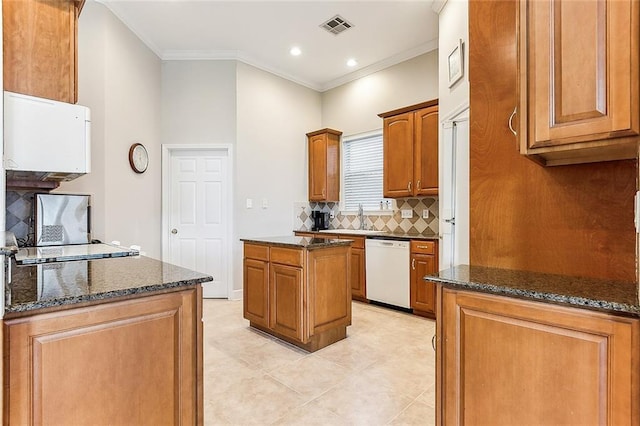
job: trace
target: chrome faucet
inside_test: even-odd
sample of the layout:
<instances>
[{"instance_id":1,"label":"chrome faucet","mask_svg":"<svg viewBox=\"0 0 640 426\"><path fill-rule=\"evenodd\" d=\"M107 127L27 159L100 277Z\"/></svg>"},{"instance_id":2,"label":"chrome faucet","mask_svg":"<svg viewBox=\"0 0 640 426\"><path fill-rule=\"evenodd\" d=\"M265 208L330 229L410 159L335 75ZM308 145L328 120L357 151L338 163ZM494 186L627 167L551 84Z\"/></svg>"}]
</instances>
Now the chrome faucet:
<instances>
[{"instance_id":1,"label":"chrome faucet","mask_svg":"<svg viewBox=\"0 0 640 426\"><path fill-rule=\"evenodd\" d=\"M359 227L360 230L364 230L366 229L365 225L365 221L363 207L361 203L360 202L358 209Z\"/></svg>"}]
</instances>

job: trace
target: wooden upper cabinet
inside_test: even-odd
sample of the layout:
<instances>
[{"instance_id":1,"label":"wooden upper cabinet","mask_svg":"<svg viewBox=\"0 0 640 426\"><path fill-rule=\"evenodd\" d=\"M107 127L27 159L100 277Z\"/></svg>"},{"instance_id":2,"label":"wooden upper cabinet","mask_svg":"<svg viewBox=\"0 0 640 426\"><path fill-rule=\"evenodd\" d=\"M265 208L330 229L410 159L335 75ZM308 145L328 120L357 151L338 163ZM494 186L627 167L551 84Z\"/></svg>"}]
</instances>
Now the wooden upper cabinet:
<instances>
[{"instance_id":1,"label":"wooden upper cabinet","mask_svg":"<svg viewBox=\"0 0 640 426\"><path fill-rule=\"evenodd\" d=\"M4 90L71 103L77 103L77 28L78 16L85 1L59 0L3 0L3 56Z\"/></svg>"},{"instance_id":2,"label":"wooden upper cabinet","mask_svg":"<svg viewBox=\"0 0 640 426\"><path fill-rule=\"evenodd\" d=\"M413 163L414 116L413 111L395 116L384 118L383 124L383 195L390 198L399 197L406 197L412 195Z\"/></svg>"},{"instance_id":3,"label":"wooden upper cabinet","mask_svg":"<svg viewBox=\"0 0 640 426\"><path fill-rule=\"evenodd\" d=\"M636 158L640 129L639 62L640 38L640 4L633 0L576 1L559 0L520 0L519 5L519 76L520 80L519 125L520 152L545 165L556 165Z\"/></svg>"},{"instance_id":4,"label":"wooden upper cabinet","mask_svg":"<svg viewBox=\"0 0 640 426\"><path fill-rule=\"evenodd\" d=\"M414 163L415 195L438 195L438 131L439 123L438 106L432 106L415 112L414 123L415 128Z\"/></svg>"},{"instance_id":5,"label":"wooden upper cabinet","mask_svg":"<svg viewBox=\"0 0 640 426\"><path fill-rule=\"evenodd\" d=\"M309 201L323 201L321 202L339 201L340 183L340 158L339 151L340 139L342 132L331 129L323 129L313 132L307 133L309 157Z\"/></svg>"},{"instance_id":6,"label":"wooden upper cabinet","mask_svg":"<svg viewBox=\"0 0 640 426\"><path fill-rule=\"evenodd\" d=\"M394 198L438 194L438 106L436 100L384 113L378 115L383 118L383 197Z\"/></svg>"}]
</instances>

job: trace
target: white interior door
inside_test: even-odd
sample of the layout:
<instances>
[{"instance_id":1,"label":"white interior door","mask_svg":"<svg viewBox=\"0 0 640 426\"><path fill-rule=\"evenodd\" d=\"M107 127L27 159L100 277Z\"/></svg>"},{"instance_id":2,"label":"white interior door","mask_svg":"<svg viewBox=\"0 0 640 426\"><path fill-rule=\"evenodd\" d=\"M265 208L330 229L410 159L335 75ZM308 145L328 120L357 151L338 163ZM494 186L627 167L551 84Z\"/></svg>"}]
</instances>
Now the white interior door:
<instances>
[{"instance_id":1,"label":"white interior door","mask_svg":"<svg viewBox=\"0 0 640 426\"><path fill-rule=\"evenodd\" d=\"M439 199L441 208L441 214L439 226L441 238L441 254L439 264L439 269L446 269L461 264L469 264L469 126L468 109L454 118L443 122L443 166L442 179Z\"/></svg>"},{"instance_id":2,"label":"white interior door","mask_svg":"<svg viewBox=\"0 0 640 426\"><path fill-rule=\"evenodd\" d=\"M228 298L230 270L230 215L227 207L231 205L230 194L230 184L229 151L221 149L201 150L184 150L176 149L170 151L170 176L168 200L168 217L166 222L168 262L213 276L214 281L203 285L203 296L211 298Z\"/></svg>"}]
</instances>

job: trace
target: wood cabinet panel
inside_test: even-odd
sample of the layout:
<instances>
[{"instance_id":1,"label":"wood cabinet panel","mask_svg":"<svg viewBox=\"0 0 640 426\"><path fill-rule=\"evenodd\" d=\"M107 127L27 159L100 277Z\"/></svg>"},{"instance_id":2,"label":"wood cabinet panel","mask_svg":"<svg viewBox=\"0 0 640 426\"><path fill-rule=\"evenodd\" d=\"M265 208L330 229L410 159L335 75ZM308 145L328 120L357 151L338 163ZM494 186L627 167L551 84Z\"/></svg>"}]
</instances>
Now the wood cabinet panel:
<instances>
[{"instance_id":1,"label":"wood cabinet panel","mask_svg":"<svg viewBox=\"0 0 640 426\"><path fill-rule=\"evenodd\" d=\"M202 391L201 364L201 291L191 289L162 295L75 309L5 321L4 326L5 343L8 350L5 360L5 423L10 424L200 424L198 398Z\"/></svg>"},{"instance_id":2,"label":"wood cabinet panel","mask_svg":"<svg viewBox=\"0 0 640 426\"><path fill-rule=\"evenodd\" d=\"M436 313L436 285L423 279L427 275L438 273L438 256L437 241L432 241L412 240L410 243L410 255L411 259L410 268L410 305L415 314L434 318Z\"/></svg>"},{"instance_id":3,"label":"wood cabinet panel","mask_svg":"<svg viewBox=\"0 0 640 426\"><path fill-rule=\"evenodd\" d=\"M344 255L344 249L336 249L314 250L309 252L307 273L309 298L317 302L310 306L309 316L311 333L316 334L337 326L348 326L351 322L351 287L344 284L349 282L351 275L350 257ZM321 277L322 281L315 278Z\"/></svg>"},{"instance_id":4,"label":"wood cabinet panel","mask_svg":"<svg viewBox=\"0 0 640 426\"><path fill-rule=\"evenodd\" d=\"M268 246L253 244L244 244L244 257L249 258L268 261L269 259L269 248Z\"/></svg>"},{"instance_id":5,"label":"wood cabinet panel","mask_svg":"<svg viewBox=\"0 0 640 426\"><path fill-rule=\"evenodd\" d=\"M350 259L350 246L345 246L317 248L312 250L263 245L269 248L270 258L269 262L245 257L249 251L245 249L244 268L244 284L243 293L244 307L243 314L252 326L312 352L346 337L346 328L351 322ZM245 246L254 245L245 242ZM295 266L299 261L301 266Z\"/></svg>"},{"instance_id":6,"label":"wood cabinet panel","mask_svg":"<svg viewBox=\"0 0 640 426\"><path fill-rule=\"evenodd\" d=\"M351 248L351 271L350 275L351 293L352 298L357 300L366 301L366 287L365 250L361 248Z\"/></svg>"},{"instance_id":7,"label":"wood cabinet panel","mask_svg":"<svg viewBox=\"0 0 640 426\"><path fill-rule=\"evenodd\" d=\"M640 76L638 64L640 37L640 7L636 1L609 0L605 1L534 1L522 0L519 4L520 48L520 127L521 151L544 165L567 164L636 158L638 137L640 133L639 94Z\"/></svg>"},{"instance_id":8,"label":"wood cabinet panel","mask_svg":"<svg viewBox=\"0 0 640 426\"><path fill-rule=\"evenodd\" d=\"M474 265L629 281L636 281L636 247L633 215L637 176L637 162L632 160L596 163L558 167L542 167L521 155L515 138L508 128L508 119L517 102L517 72L516 1L489 2L481 0L469 0L469 9L470 134L470 212L470 263Z\"/></svg>"},{"instance_id":9,"label":"wood cabinet panel","mask_svg":"<svg viewBox=\"0 0 640 426\"><path fill-rule=\"evenodd\" d=\"M441 312L438 317L440 390L439 395L442 412L438 424L452 425L490 423L494 425L537 424L638 424L639 358L636 351L640 330L639 320L588 311L477 293L442 289Z\"/></svg>"},{"instance_id":10,"label":"wood cabinet panel","mask_svg":"<svg viewBox=\"0 0 640 426\"><path fill-rule=\"evenodd\" d=\"M383 119L383 196L391 198L438 194L438 106L436 100L390 112L379 114Z\"/></svg>"},{"instance_id":11,"label":"wood cabinet panel","mask_svg":"<svg viewBox=\"0 0 640 426\"><path fill-rule=\"evenodd\" d=\"M269 293L269 265L268 261L244 258L244 276L243 285L245 290L243 300L244 318L252 322L265 327L269 327L269 306L270 302Z\"/></svg>"},{"instance_id":12,"label":"wood cabinet panel","mask_svg":"<svg viewBox=\"0 0 640 426\"><path fill-rule=\"evenodd\" d=\"M415 188L414 195L418 196L423 195L438 195L438 134L439 124L438 105L433 107L425 108L415 112L415 133L414 172Z\"/></svg>"},{"instance_id":13,"label":"wood cabinet panel","mask_svg":"<svg viewBox=\"0 0 640 426\"><path fill-rule=\"evenodd\" d=\"M411 112L383 119L383 166L384 170L383 181L383 193L384 197L394 198L410 196L412 192L413 170L414 142L414 114Z\"/></svg>"},{"instance_id":14,"label":"wood cabinet panel","mask_svg":"<svg viewBox=\"0 0 640 426\"><path fill-rule=\"evenodd\" d=\"M77 21L82 2L68 0L3 0L3 72L4 90L72 103L77 102Z\"/></svg>"},{"instance_id":15,"label":"wood cabinet panel","mask_svg":"<svg viewBox=\"0 0 640 426\"><path fill-rule=\"evenodd\" d=\"M317 131L308 133L309 172L308 181L309 190L308 188L309 201L339 201L340 183L340 161L339 148L341 132L333 129L323 129Z\"/></svg>"},{"instance_id":16,"label":"wood cabinet panel","mask_svg":"<svg viewBox=\"0 0 640 426\"><path fill-rule=\"evenodd\" d=\"M277 264L271 264L270 271L270 290L271 294L270 313L270 322L269 327L275 331L283 335L300 341L304 343L308 341L308 333L304 333L303 326L304 282L301 268L294 267Z\"/></svg>"},{"instance_id":17,"label":"wood cabinet panel","mask_svg":"<svg viewBox=\"0 0 640 426\"><path fill-rule=\"evenodd\" d=\"M303 267L303 262L304 252L299 249L293 249L281 247L270 247L270 262L293 266L299 267Z\"/></svg>"}]
</instances>

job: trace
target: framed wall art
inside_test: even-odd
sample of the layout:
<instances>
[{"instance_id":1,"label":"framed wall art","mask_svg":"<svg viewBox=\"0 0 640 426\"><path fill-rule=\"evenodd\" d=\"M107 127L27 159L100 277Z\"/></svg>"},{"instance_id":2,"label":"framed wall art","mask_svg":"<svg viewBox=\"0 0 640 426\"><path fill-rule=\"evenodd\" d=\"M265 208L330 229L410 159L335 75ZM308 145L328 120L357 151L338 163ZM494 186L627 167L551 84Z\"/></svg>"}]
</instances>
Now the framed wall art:
<instances>
[{"instance_id":1,"label":"framed wall art","mask_svg":"<svg viewBox=\"0 0 640 426\"><path fill-rule=\"evenodd\" d=\"M458 39L458 43L450 53L447 60L448 70L448 86L451 87L460 79L462 78L464 69L463 58L463 43L462 39Z\"/></svg>"}]
</instances>

